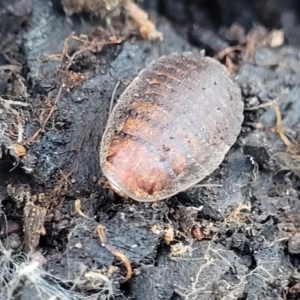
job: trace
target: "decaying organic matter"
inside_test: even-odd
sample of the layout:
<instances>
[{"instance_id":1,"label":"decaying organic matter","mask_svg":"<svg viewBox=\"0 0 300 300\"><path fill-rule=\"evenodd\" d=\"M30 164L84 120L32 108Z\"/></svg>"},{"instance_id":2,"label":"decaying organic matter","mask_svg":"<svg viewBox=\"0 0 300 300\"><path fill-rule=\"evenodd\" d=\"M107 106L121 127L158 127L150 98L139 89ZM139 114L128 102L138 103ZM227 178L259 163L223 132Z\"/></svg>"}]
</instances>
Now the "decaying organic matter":
<instances>
[{"instance_id":1,"label":"decaying organic matter","mask_svg":"<svg viewBox=\"0 0 300 300\"><path fill-rule=\"evenodd\" d=\"M108 25L113 27L115 27L111 25L115 22L111 21L114 17L120 21L123 17L127 20L133 21L134 27L137 27L140 35L143 39L154 40L159 39L160 41L163 37L162 33L156 30L155 26L149 19L147 13L136 4L130 0L57 0L62 6L67 16L71 16L74 14L86 13L97 18L104 19ZM123 27L127 27L123 23Z\"/></svg>"},{"instance_id":2,"label":"decaying organic matter","mask_svg":"<svg viewBox=\"0 0 300 300\"><path fill-rule=\"evenodd\" d=\"M62 0L62 5L67 15L71 15L82 12L92 12L97 15L97 14L101 14L101 12L105 11L107 12L115 9L119 5L119 1L117 0Z\"/></svg>"},{"instance_id":3,"label":"decaying organic matter","mask_svg":"<svg viewBox=\"0 0 300 300\"><path fill-rule=\"evenodd\" d=\"M201 57L189 52L175 53L162 57L142 71L127 88L121 96L108 121L106 130L103 136L100 152L100 163L104 174L113 188L119 193L130 197L136 200L145 202L161 200L176 194L194 185L214 171L223 160L225 155L234 143L240 131L243 118L243 104L239 87L231 80L225 67L215 60L207 57Z\"/></svg>"}]
</instances>

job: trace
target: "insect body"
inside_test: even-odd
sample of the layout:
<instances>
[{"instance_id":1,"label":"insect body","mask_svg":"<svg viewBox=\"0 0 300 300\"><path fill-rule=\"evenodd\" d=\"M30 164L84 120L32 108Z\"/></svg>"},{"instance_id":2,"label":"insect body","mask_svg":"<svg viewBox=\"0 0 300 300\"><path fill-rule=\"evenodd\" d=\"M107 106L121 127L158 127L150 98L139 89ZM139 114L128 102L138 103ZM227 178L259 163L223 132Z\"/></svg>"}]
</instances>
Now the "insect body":
<instances>
[{"instance_id":1,"label":"insect body","mask_svg":"<svg viewBox=\"0 0 300 300\"><path fill-rule=\"evenodd\" d=\"M241 129L241 124L243 120L243 104L239 87L232 81L226 68L214 59L207 57L201 57L189 52L175 53L160 58L143 70L139 74L125 90L110 115L102 140L100 152L100 163L103 173L114 190L121 195L129 197L138 201L147 202L162 200L185 190L194 185L210 174L220 165L229 149L234 143Z\"/></svg>"}]
</instances>

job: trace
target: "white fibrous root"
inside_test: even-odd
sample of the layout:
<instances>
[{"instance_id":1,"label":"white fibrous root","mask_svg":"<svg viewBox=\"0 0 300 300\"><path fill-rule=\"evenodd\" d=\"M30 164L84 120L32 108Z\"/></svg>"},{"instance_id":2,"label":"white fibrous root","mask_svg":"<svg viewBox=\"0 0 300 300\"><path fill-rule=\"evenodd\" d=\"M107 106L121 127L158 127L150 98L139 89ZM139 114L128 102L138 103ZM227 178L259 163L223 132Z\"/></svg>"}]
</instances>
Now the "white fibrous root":
<instances>
[{"instance_id":1,"label":"white fibrous root","mask_svg":"<svg viewBox=\"0 0 300 300\"><path fill-rule=\"evenodd\" d=\"M13 300L22 299L27 290L28 295L34 299L47 300L84 300L97 299L101 300L110 299L114 296L113 289L112 279L104 274L90 270L86 270L75 280L64 280L51 274L44 269L45 259L40 253L26 254L14 253L12 249L6 249L0 240L0 300ZM88 286L91 281L94 289L94 293L86 293L89 290Z\"/></svg>"}]
</instances>

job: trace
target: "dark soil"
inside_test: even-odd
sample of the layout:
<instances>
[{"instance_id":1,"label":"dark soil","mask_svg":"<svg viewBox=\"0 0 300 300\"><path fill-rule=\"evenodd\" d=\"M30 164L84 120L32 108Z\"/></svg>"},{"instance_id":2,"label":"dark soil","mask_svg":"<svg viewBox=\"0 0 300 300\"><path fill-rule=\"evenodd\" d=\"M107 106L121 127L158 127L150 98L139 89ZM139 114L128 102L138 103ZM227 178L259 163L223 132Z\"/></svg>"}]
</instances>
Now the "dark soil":
<instances>
[{"instance_id":1,"label":"dark soil","mask_svg":"<svg viewBox=\"0 0 300 300\"><path fill-rule=\"evenodd\" d=\"M300 125L300 19L300 6L297 0L224 1L148 0L138 4L149 13L151 20L164 37L163 41L151 41L139 38L134 30L128 34L126 22L115 31L115 40L107 39L108 25L104 22L100 33L96 31L95 22L89 14L85 13L66 18L59 1L30 0L14 1L5 0L0 3L0 236L0 299L134 299L138 300L221 299L300 299L300 226L300 161L299 157ZM241 88L245 106L243 127L236 143L230 150L221 166L200 185L169 199L154 204L140 203L117 196L108 188L99 168L99 147L111 105L143 67L162 55L182 51L199 52L203 49L226 65ZM62 53L65 39L73 32L97 38L97 52L84 47L83 43L71 39L68 53L71 57L79 49L83 49L72 61L52 55ZM128 257L134 273L128 282L122 281L128 271L113 250ZM283 32L286 39L275 47L269 41L270 33ZM104 226L107 242L101 242L97 230L98 225ZM291 146L287 146L280 134L280 124ZM39 268L29 269L35 261L39 263ZM74 204L79 198L81 211ZM279 124L276 103L282 120ZM16 265L10 260L13 256L17 260ZM28 255L19 257L23 251Z\"/></svg>"}]
</instances>

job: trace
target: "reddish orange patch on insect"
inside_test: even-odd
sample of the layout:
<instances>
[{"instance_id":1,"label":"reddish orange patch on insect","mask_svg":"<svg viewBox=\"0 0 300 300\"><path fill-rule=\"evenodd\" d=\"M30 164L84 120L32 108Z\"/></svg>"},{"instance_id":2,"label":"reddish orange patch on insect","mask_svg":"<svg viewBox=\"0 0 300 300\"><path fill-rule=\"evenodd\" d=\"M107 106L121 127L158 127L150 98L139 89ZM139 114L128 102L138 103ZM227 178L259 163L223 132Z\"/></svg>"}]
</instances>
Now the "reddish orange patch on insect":
<instances>
[{"instance_id":1,"label":"reddish orange patch on insect","mask_svg":"<svg viewBox=\"0 0 300 300\"><path fill-rule=\"evenodd\" d=\"M154 195L152 194L155 192L161 191L170 179L163 165L159 160L159 157L144 145L137 141L131 140L127 140L117 139L112 143L107 159L111 173L114 174L115 181L123 183L125 189L133 192L140 196Z\"/></svg>"}]
</instances>

